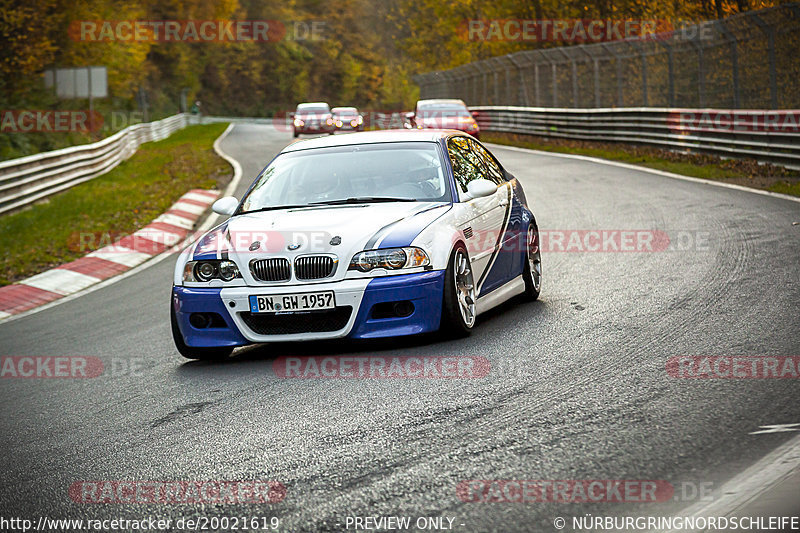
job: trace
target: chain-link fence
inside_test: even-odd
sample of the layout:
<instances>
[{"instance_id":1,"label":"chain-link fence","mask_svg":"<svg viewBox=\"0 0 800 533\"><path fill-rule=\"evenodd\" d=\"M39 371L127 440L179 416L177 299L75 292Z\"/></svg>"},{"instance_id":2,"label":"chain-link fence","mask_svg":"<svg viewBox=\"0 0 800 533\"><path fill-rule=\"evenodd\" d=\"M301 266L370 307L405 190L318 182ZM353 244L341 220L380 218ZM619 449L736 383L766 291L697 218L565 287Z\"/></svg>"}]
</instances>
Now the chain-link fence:
<instances>
[{"instance_id":1,"label":"chain-link fence","mask_svg":"<svg viewBox=\"0 0 800 533\"><path fill-rule=\"evenodd\" d=\"M420 98L461 98L469 105L507 105L572 108L648 107L675 107L743 109L800 109L800 3L792 3L773 8L750 12L715 21L711 21L647 39L632 39L584 45L524 51L470 63L449 70L432 72L417 76L413 79L420 87Z\"/></svg>"}]
</instances>

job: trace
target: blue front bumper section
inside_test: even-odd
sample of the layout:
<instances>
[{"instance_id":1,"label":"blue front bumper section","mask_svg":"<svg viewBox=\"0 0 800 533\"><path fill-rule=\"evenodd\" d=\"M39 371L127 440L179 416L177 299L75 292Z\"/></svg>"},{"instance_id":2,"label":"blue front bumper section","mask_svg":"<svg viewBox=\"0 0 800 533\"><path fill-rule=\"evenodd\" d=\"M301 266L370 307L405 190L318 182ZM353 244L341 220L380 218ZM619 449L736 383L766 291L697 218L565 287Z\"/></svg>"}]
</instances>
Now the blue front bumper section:
<instances>
[{"instance_id":1,"label":"blue front bumper section","mask_svg":"<svg viewBox=\"0 0 800 533\"><path fill-rule=\"evenodd\" d=\"M348 337L361 339L410 335L439 330L442 305L444 281L444 271L432 271L423 273L382 277L371 280L366 289L354 325ZM372 318L372 311L375 304L396 301L411 301L414 306L414 312L409 317L379 318Z\"/></svg>"},{"instance_id":2,"label":"blue front bumper section","mask_svg":"<svg viewBox=\"0 0 800 533\"><path fill-rule=\"evenodd\" d=\"M354 322L348 338L363 339L410 335L436 331L439 327L441 314L444 284L444 270L412 274L391 276L372 279L366 288ZM241 334L221 299L219 288L199 288L173 287L172 300L179 328L187 345L193 347L225 347L246 345L252 343ZM376 318L372 315L375 304L395 302L410 301L415 310L407 317ZM219 322L214 327L196 328L189 323L190 313L217 313L224 322L224 326Z\"/></svg>"}]
</instances>

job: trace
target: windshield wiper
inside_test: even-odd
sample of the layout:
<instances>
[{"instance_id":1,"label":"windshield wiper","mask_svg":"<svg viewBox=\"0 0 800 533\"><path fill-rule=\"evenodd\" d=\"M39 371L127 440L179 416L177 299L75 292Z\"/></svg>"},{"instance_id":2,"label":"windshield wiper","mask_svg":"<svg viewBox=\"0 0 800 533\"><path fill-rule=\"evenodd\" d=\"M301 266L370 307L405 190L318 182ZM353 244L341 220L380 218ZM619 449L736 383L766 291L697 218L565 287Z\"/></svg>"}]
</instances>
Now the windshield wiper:
<instances>
[{"instance_id":1,"label":"windshield wiper","mask_svg":"<svg viewBox=\"0 0 800 533\"><path fill-rule=\"evenodd\" d=\"M351 198L318 202L314 202L308 205L332 205L355 204L386 202L415 202L418 200L414 198L394 197L351 197Z\"/></svg>"},{"instance_id":2,"label":"windshield wiper","mask_svg":"<svg viewBox=\"0 0 800 533\"><path fill-rule=\"evenodd\" d=\"M312 204L299 204L297 205L288 205L268 206L252 210L240 212L235 214L240 215L254 213L273 210L303 208L312 207Z\"/></svg>"},{"instance_id":3,"label":"windshield wiper","mask_svg":"<svg viewBox=\"0 0 800 533\"><path fill-rule=\"evenodd\" d=\"M254 213L273 210L287 209L310 208L327 205L335 205L358 204L382 202L415 202L418 200L411 198L389 197L351 197L351 198L303 204L291 205L268 206L257 209L236 213L239 215Z\"/></svg>"}]
</instances>

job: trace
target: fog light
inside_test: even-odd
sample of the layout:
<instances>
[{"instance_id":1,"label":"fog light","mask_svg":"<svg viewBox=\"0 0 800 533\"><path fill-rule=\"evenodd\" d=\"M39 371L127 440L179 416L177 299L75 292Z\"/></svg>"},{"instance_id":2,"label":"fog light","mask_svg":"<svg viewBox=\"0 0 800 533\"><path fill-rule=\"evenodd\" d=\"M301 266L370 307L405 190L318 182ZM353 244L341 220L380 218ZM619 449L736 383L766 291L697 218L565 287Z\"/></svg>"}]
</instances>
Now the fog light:
<instances>
[{"instance_id":1,"label":"fog light","mask_svg":"<svg viewBox=\"0 0 800 533\"><path fill-rule=\"evenodd\" d=\"M406 317L411 315L414 311L414 304L410 301L399 301L394 304L394 310L395 314L399 317Z\"/></svg>"},{"instance_id":2,"label":"fog light","mask_svg":"<svg viewBox=\"0 0 800 533\"><path fill-rule=\"evenodd\" d=\"M192 326L197 329L203 329L209 326L210 321L206 315L202 313L192 313L189 318L189 321Z\"/></svg>"}]
</instances>

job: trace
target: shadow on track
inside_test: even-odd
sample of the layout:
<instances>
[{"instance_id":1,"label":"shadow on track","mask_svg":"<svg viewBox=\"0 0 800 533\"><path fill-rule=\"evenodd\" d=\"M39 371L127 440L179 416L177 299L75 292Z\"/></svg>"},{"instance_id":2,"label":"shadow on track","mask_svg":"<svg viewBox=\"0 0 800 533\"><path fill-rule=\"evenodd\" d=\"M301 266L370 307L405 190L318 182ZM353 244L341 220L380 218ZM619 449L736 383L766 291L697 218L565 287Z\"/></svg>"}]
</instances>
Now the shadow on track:
<instances>
[{"instance_id":1,"label":"shadow on track","mask_svg":"<svg viewBox=\"0 0 800 533\"><path fill-rule=\"evenodd\" d=\"M316 341L284 342L252 345L236 349L230 357L219 361L187 361L175 369L178 373L185 376L198 376L210 373L217 375L232 369L236 375L240 370L247 372L272 372L272 364L280 357L346 356L379 354L383 356L450 356L473 352L477 339L488 336L505 336L518 320L526 322L546 318L550 305L545 301L529 302L513 299L481 315L472 336L460 339L451 339L438 332L410 336L374 339L340 339Z\"/></svg>"}]
</instances>

